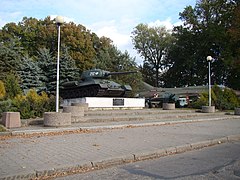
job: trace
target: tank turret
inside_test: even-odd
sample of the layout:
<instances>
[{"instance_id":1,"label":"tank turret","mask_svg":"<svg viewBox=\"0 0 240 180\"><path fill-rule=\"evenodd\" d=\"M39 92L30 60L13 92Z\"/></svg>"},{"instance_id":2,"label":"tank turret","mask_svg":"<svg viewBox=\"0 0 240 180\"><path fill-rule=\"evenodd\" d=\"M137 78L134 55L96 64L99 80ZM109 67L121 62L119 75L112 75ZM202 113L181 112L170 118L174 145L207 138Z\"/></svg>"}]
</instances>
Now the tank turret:
<instances>
[{"instance_id":1,"label":"tank turret","mask_svg":"<svg viewBox=\"0 0 240 180\"><path fill-rule=\"evenodd\" d=\"M107 71L100 69L93 69L85 71L84 71L81 76L79 81L70 81L62 83L60 87L60 95L63 99L67 99L83 97L127 97L131 91L132 89L130 85L121 85L109 79L111 75L122 75L126 74L137 73L137 71L119 72L113 72Z\"/></svg>"},{"instance_id":2,"label":"tank turret","mask_svg":"<svg viewBox=\"0 0 240 180\"><path fill-rule=\"evenodd\" d=\"M87 79L91 78L90 79L94 78L99 79L104 79L108 78L112 75L121 75L126 74L137 73L137 71L120 72L113 72L107 71L100 69L91 69L93 70L88 70L83 72L81 76L81 77L82 80Z\"/></svg>"}]
</instances>

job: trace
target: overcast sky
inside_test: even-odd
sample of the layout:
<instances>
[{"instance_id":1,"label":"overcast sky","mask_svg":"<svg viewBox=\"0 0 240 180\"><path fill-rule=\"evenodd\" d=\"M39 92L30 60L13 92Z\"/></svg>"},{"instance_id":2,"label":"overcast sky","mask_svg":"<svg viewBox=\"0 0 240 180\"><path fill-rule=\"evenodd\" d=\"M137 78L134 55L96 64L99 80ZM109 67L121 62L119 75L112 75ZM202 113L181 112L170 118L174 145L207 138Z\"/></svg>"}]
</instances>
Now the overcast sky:
<instances>
[{"instance_id":1,"label":"overcast sky","mask_svg":"<svg viewBox=\"0 0 240 180\"><path fill-rule=\"evenodd\" d=\"M169 28L180 23L179 16L179 12L182 12L186 6L190 5L194 6L197 0L0 0L0 27L1 27L10 22L17 22L21 21L23 17L33 17L39 19L43 19L48 16L55 17L56 15L60 15L64 17L65 21L72 21L77 24L81 24L85 26L100 37L105 36L111 38L116 46L123 52L126 50L130 53L133 58L137 55L133 48L131 40L131 33L136 26L140 23L145 23L151 25L164 25ZM141 59L136 56L136 62L141 63Z\"/></svg>"}]
</instances>

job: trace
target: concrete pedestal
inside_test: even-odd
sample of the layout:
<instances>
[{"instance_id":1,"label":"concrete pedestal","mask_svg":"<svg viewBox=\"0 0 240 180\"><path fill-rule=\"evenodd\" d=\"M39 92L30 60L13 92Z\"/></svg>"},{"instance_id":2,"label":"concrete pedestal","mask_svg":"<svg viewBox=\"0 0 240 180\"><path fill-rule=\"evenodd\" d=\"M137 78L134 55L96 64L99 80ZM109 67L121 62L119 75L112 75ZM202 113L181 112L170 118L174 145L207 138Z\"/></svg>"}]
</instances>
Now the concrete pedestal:
<instances>
[{"instance_id":1,"label":"concrete pedestal","mask_svg":"<svg viewBox=\"0 0 240 180\"><path fill-rule=\"evenodd\" d=\"M202 112L205 113L215 113L215 106L202 106Z\"/></svg>"},{"instance_id":2,"label":"concrete pedestal","mask_svg":"<svg viewBox=\"0 0 240 180\"><path fill-rule=\"evenodd\" d=\"M85 112L88 111L88 103L77 103L73 102L72 104L71 102L71 106L76 106L83 107Z\"/></svg>"},{"instance_id":3,"label":"concrete pedestal","mask_svg":"<svg viewBox=\"0 0 240 180\"><path fill-rule=\"evenodd\" d=\"M56 127L67 126L71 125L71 113L67 113L51 112L45 112L44 115L44 126Z\"/></svg>"},{"instance_id":4,"label":"concrete pedestal","mask_svg":"<svg viewBox=\"0 0 240 180\"><path fill-rule=\"evenodd\" d=\"M163 103L163 110L174 110L175 108L175 103Z\"/></svg>"},{"instance_id":5,"label":"concrete pedestal","mask_svg":"<svg viewBox=\"0 0 240 180\"><path fill-rule=\"evenodd\" d=\"M66 106L64 107L63 108L63 113L71 113L71 122L81 122L85 121L84 116L84 111L85 107L79 106Z\"/></svg>"},{"instance_id":6,"label":"concrete pedestal","mask_svg":"<svg viewBox=\"0 0 240 180\"><path fill-rule=\"evenodd\" d=\"M235 108L234 114L236 115L240 115L240 108Z\"/></svg>"},{"instance_id":7,"label":"concrete pedestal","mask_svg":"<svg viewBox=\"0 0 240 180\"><path fill-rule=\"evenodd\" d=\"M143 98L133 98L115 97L84 97L82 98L68 99L64 99L62 104L60 105L63 106L70 106L74 103L78 103L82 104L83 103L87 103L89 108L94 109L119 109L117 108L124 109L141 109L145 107L145 99Z\"/></svg>"},{"instance_id":8,"label":"concrete pedestal","mask_svg":"<svg viewBox=\"0 0 240 180\"><path fill-rule=\"evenodd\" d=\"M2 115L2 121L3 125L7 128L16 128L21 127L20 113L18 112L4 112Z\"/></svg>"}]
</instances>

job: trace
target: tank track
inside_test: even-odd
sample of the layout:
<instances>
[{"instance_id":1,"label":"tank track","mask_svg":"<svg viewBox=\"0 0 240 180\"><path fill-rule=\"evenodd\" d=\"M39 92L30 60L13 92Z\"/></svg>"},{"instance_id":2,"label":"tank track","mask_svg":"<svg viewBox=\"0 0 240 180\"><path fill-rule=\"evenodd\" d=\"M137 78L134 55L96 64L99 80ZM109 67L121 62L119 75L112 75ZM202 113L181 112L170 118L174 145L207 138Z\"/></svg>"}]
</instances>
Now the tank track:
<instances>
[{"instance_id":1,"label":"tank track","mask_svg":"<svg viewBox=\"0 0 240 180\"><path fill-rule=\"evenodd\" d=\"M104 89L100 89L100 86L96 85L90 85L92 86L80 87L65 89L61 89L60 92L60 96L64 99L80 98L83 97L92 97L101 96L102 93L103 95L105 91Z\"/></svg>"},{"instance_id":2,"label":"tank track","mask_svg":"<svg viewBox=\"0 0 240 180\"><path fill-rule=\"evenodd\" d=\"M89 85L91 86L80 87L65 89L61 89L60 92L60 96L64 99L69 99L85 97L127 97L129 93L126 91L127 92L121 91L108 89L104 89L102 88L98 85Z\"/></svg>"}]
</instances>

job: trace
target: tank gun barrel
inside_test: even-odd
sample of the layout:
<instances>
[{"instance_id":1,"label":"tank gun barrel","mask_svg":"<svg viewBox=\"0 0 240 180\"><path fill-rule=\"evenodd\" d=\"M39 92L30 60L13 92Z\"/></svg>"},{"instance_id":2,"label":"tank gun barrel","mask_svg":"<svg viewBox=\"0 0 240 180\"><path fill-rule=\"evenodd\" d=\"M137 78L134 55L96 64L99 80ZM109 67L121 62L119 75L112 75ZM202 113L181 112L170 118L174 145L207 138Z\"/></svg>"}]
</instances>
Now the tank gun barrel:
<instances>
[{"instance_id":1,"label":"tank gun barrel","mask_svg":"<svg viewBox=\"0 0 240 180\"><path fill-rule=\"evenodd\" d=\"M136 73L139 71L128 71L124 72L107 72L106 71L105 76L118 75L129 74Z\"/></svg>"}]
</instances>

